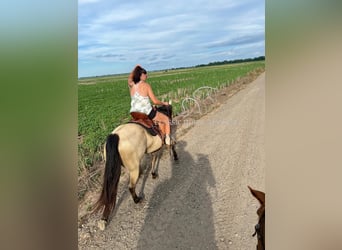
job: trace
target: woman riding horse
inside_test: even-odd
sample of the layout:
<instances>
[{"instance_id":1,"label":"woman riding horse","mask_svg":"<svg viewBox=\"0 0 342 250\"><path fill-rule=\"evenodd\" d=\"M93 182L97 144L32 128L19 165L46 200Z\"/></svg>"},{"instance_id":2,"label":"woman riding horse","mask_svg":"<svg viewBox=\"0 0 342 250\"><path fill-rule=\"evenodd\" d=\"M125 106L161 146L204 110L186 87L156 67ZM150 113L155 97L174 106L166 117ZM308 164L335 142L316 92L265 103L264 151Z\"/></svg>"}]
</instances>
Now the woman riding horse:
<instances>
[{"instance_id":1,"label":"woman riding horse","mask_svg":"<svg viewBox=\"0 0 342 250\"><path fill-rule=\"evenodd\" d=\"M152 120L159 125L159 127L163 135L165 135L165 142L167 145L171 145L170 130L171 132L169 118L164 114L158 111L151 106L150 99L156 105L169 105L169 102L163 102L157 99L154 94L150 85L146 82L147 76L147 71L139 65L137 65L130 74L128 78L128 85L130 89L131 101L131 107L130 112L136 112L145 113Z\"/></svg>"},{"instance_id":2,"label":"woman riding horse","mask_svg":"<svg viewBox=\"0 0 342 250\"><path fill-rule=\"evenodd\" d=\"M135 189L139 177L140 167L140 163L146 153L152 153L151 171L153 179L157 177L156 164L157 154L163 145L162 137L156 135L152 135L143 127L135 123L127 123L119 126L112 131L107 137L104 153L105 155L105 167L101 194L96 203L93 211L95 212L103 209L102 217L98 227L103 231L108 222L109 216L111 212L115 208L118 185L121 173L121 166L123 166L129 171L129 190L134 202L137 203L141 201L142 197L137 195ZM161 130L166 135L165 142L168 146L170 153L172 152L174 160L177 161L178 157L170 137L170 122L173 112L166 112L168 116L153 109L149 100L150 99L156 104L168 105L168 103L159 101L154 95L152 90L149 84L145 82L147 75L146 70L137 65L129 77L128 83L130 87L130 91L132 99L131 106L131 112L143 112L156 122L158 122ZM168 111L171 111L171 106L167 106Z\"/></svg>"}]
</instances>

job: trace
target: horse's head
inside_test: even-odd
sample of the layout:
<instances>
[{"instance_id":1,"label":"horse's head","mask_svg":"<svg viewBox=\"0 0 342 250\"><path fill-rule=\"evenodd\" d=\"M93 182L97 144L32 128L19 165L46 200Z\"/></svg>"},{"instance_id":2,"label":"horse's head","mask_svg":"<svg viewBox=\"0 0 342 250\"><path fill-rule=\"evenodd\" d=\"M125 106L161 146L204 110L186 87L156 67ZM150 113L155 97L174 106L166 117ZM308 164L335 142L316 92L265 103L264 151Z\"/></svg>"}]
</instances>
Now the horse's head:
<instances>
[{"instance_id":1,"label":"horse's head","mask_svg":"<svg viewBox=\"0 0 342 250\"><path fill-rule=\"evenodd\" d=\"M157 111L158 111L168 116L171 122L172 118L172 108L171 101L169 101L169 105L165 105L159 106L157 107Z\"/></svg>"},{"instance_id":2,"label":"horse's head","mask_svg":"<svg viewBox=\"0 0 342 250\"><path fill-rule=\"evenodd\" d=\"M257 190L255 190L248 186L253 196L259 201L260 205L260 206L257 211L257 214L259 218L258 222L255 226L255 233L252 235L255 236L256 234L258 239L257 250L261 250L265 249L265 193Z\"/></svg>"}]
</instances>

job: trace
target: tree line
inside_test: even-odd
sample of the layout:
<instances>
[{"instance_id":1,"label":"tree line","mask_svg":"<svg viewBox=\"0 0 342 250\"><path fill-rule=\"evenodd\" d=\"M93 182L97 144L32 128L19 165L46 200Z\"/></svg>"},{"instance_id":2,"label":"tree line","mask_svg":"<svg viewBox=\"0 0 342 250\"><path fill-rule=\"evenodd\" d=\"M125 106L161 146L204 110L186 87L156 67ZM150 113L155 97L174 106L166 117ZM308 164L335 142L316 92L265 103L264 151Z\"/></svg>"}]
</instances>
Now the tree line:
<instances>
[{"instance_id":1,"label":"tree line","mask_svg":"<svg viewBox=\"0 0 342 250\"><path fill-rule=\"evenodd\" d=\"M243 59L229 60L229 61L227 60L215 62L211 62L207 64L202 64L194 66L196 67L212 66L217 65L231 64L240 63L248 62L259 61L263 61L265 60L265 56L259 56L259 57Z\"/></svg>"}]
</instances>

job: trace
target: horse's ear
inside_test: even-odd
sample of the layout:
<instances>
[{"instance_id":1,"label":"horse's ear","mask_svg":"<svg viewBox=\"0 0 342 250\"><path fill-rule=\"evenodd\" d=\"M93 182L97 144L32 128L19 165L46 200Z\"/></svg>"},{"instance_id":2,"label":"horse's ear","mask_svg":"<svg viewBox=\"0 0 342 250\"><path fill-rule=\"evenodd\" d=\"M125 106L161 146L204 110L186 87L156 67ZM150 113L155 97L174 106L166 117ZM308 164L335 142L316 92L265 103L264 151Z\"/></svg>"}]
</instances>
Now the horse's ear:
<instances>
[{"instance_id":1,"label":"horse's ear","mask_svg":"<svg viewBox=\"0 0 342 250\"><path fill-rule=\"evenodd\" d=\"M249 185L248 187L250 190L253 196L259 201L261 205L265 205L265 194L264 192L252 189Z\"/></svg>"}]
</instances>

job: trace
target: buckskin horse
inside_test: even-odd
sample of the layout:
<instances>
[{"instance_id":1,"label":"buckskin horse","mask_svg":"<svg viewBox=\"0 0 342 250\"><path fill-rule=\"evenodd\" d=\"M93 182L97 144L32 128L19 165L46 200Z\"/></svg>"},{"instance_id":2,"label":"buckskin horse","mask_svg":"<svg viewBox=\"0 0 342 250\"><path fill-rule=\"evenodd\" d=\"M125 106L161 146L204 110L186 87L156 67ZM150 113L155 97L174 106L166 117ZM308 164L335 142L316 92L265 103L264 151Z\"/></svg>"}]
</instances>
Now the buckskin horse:
<instances>
[{"instance_id":1,"label":"buckskin horse","mask_svg":"<svg viewBox=\"0 0 342 250\"><path fill-rule=\"evenodd\" d=\"M257 235L258 241L256 248L258 250L264 250L265 248L265 193L257 190L255 190L248 186L253 196L259 201L260 205L260 206L257 211L257 214L259 218L258 222L255 226L255 232L253 235L253 236Z\"/></svg>"},{"instance_id":2,"label":"buckskin horse","mask_svg":"<svg viewBox=\"0 0 342 250\"><path fill-rule=\"evenodd\" d=\"M123 124L114 129L107 137L104 150L105 160L105 167L103 179L102 190L99 198L95 205L94 212L103 209L102 217L98 225L100 230L104 230L108 222L108 217L115 207L118 185L121 173L121 166L123 166L129 171L129 190L135 203L139 203L142 198L137 195L135 191L137 181L139 177L140 163L146 152L147 153L153 153L159 151L163 145L162 137L154 133L153 135L143 126L139 123L135 122L128 122L130 123ZM172 121L172 109L171 105L158 107L157 110L167 115ZM156 179L157 175L155 165L158 154L152 154L152 177ZM174 143L168 147L169 151L173 153L173 157L175 161L178 160L177 154L174 148Z\"/></svg>"}]
</instances>

